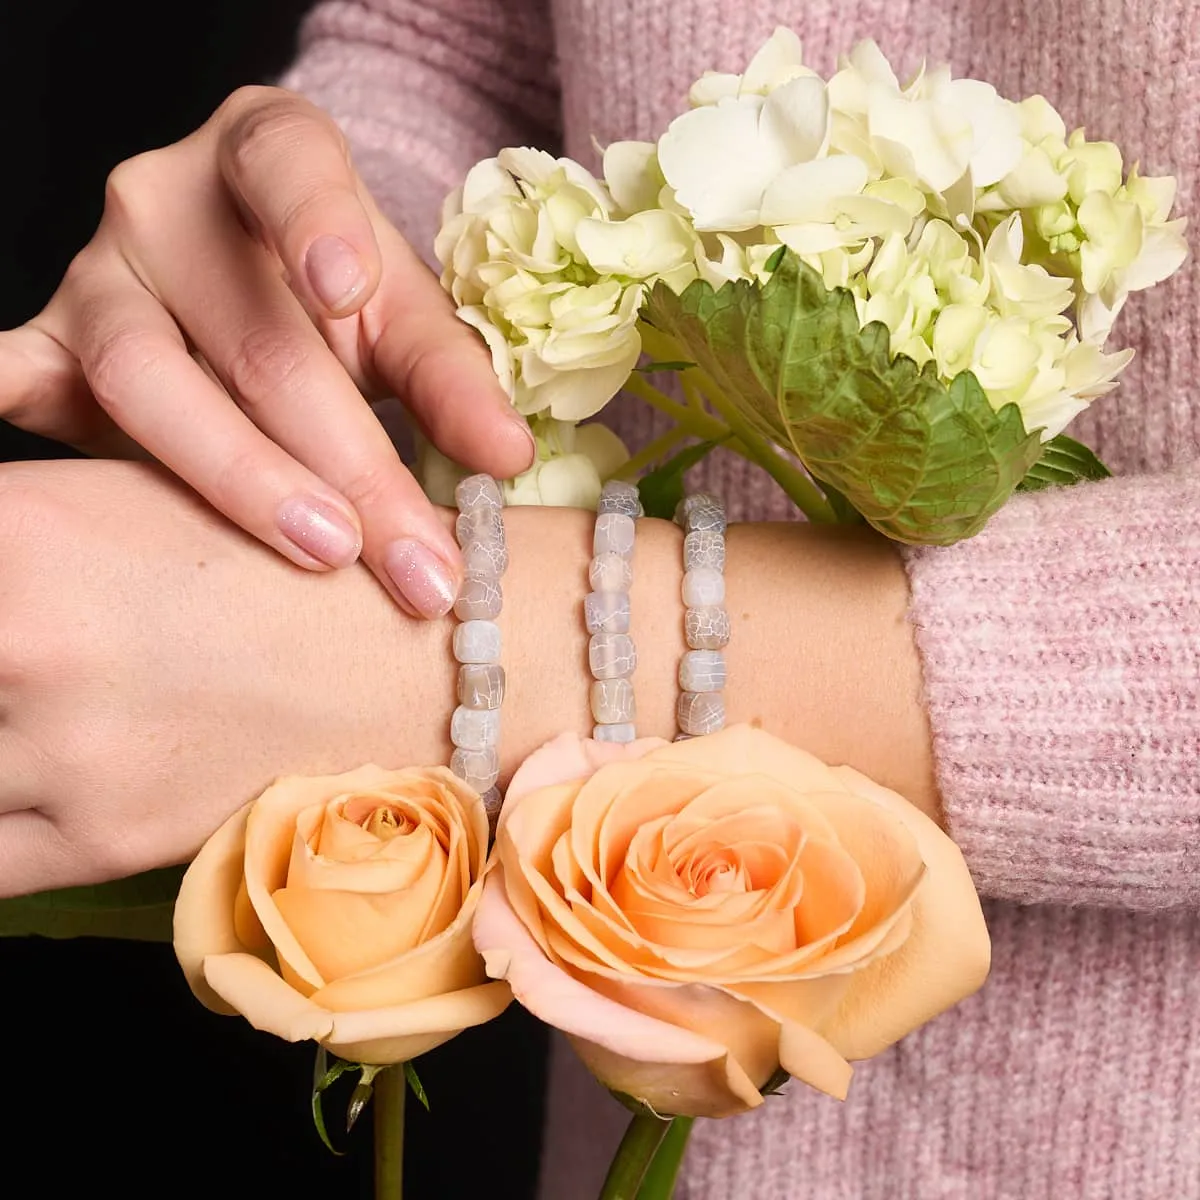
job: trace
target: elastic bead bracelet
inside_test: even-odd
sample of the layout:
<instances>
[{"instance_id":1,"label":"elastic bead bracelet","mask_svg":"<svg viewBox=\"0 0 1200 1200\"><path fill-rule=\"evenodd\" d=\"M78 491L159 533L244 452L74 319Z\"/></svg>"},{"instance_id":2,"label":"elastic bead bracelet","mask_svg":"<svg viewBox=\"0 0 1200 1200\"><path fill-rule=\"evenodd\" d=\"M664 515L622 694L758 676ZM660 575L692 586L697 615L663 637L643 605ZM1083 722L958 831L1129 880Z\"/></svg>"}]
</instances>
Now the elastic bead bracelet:
<instances>
[{"instance_id":1,"label":"elastic bead bracelet","mask_svg":"<svg viewBox=\"0 0 1200 1200\"><path fill-rule=\"evenodd\" d=\"M594 722L593 737L596 741L629 742L635 739L636 703L632 679L637 663L636 647L630 634L630 592L636 521L643 513L636 485L611 480L604 485L598 505L589 575L591 590L584 602L585 624L589 634L589 665L593 679L590 690L590 706Z\"/></svg>"},{"instance_id":2,"label":"elastic bead bracelet","mask_svg":"<svg viewBox=\"0 0 1200 1200\"><path fill-rule=\"evenodd\" d=\"M509 562L503 520L503 497L495 480L486 475L475 475L462 480L456 488L456 537L464 555L465 577L453 610L460 622L453 634L453 653L458 664L457 705L451 720L450 738L455 748L449 765L453 772L481 794L490 820L494 823L503 799L498 789L500 710L506 688L505 671L500 664L501 636L496 620L502 605L501 577Z\"/></svg>"},{"instance_id":3,"label":"elastic bead bracelet","mask_svg":"<svg viewBox=\"0 0 1200 1200\"><path fill-rule=\"evenodd\" d=\"M712 494L698 493L685 498L678 507L674 519L685 530L682 597L685 608L685 636L689 649L680 660L677 712L680 739L719 731L725 724L724 691L727 673L724 649L730 638L730 620L725 604L725 547L726 515L723 503Z\"/></svg>"}]
</instances>

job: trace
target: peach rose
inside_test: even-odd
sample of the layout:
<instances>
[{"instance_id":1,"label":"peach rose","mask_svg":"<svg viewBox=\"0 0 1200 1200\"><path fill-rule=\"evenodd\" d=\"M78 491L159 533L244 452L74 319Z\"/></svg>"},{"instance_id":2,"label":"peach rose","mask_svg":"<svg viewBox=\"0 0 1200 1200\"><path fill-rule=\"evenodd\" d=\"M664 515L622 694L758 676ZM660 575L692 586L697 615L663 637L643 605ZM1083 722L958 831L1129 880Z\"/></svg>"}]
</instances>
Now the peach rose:
<instances>
[{"instance_id":1,"label":"peach rose","mask_svg":"<svg viewBox=\"0 0 1200 1200\"><path fill-rule=\"evenodd\" d=\"M976 893L958 849L938 827L908 802L848 767L832 767L760 730L743 726L674 744L652 738L621 747L563 735L529 757L510 784L497 835L498 868L490 874L475 922L475 940L491 976L507 980L517 1000L542 1020L564 1031L600 1082L671 1115L722 1116L753 1108L764 1101L760 1089L779 1069L837 1098L845 1098L853 1060L872 1056L979 987L989 971L990 942Z\"/></svg>"},{"instance_id":2,"label":"peach rose","mask_svg":"<svg viewBox=\"0 0 1200 1200\"><path fill-rule=\"evenodd\" d=\"M512 999L507 984L487 982L482 963L471 942L471 923L482 892L489 824L479 795L443 767L391 771L369 765L335 777L283 778L228 820L205 845L185 875L176 906L174 940L177 955L196 997L216 1012L239 1013L258 1028L292 1041L315 1040L343 1059L374 1065L406 1061L499 1014Z\"/></svg>"}]
</instances>

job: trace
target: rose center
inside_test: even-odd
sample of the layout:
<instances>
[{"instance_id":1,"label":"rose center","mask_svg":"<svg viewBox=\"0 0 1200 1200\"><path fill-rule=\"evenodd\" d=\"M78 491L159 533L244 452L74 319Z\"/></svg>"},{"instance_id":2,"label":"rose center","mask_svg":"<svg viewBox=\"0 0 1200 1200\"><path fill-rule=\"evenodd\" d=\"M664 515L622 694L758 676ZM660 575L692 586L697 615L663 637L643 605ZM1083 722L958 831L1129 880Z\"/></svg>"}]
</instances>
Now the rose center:
<instances>
[{"instance_id":1,"label":"rose center","mask_svg":"<svg viewBox=\"0 0 1200 1200\"><path fill-rule=\"evenodd\" d=\"M363 829L383 841L388 841L396 837L411 833L415 827L410 818L404 813L389 805L381 805L370 812L360 823Z\"/></svg>"},{"instance_id":2,"label":"rose center","mask_svg":"<svg viewBox=\"0 0 1200 1200\"><path fill-rule=\"evenodd\" d=\"M719 850L689 857L679 874L692 896L701 897L711 893L745 892L748 883L743 866L734 850L723 848Z\"/></svg>"}]
</instances>

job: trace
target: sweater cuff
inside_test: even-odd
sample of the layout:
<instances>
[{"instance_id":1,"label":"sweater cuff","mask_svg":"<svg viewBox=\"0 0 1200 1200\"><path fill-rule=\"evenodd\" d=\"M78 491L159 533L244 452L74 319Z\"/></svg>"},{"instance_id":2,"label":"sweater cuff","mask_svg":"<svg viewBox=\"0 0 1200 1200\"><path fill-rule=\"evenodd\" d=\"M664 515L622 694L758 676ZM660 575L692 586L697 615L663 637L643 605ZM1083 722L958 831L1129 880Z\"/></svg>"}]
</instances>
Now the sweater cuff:
<instances>
[{"instance_id":1,"label":"sweater cuff","mask_svg":"<svg viewBox=\"0 0 1200 1200\"><path fill-rule=\"evenodd\" d=\"M982 894L1015 902L1079 904L1145 909L1200 906L1200 469L1151 478L1119 479L1018 496L976 537L950 548L906 548L904 555L911 585L911 617L922 662L941 794L949 833L960 846Z\"/></svg>"}]
</instances>

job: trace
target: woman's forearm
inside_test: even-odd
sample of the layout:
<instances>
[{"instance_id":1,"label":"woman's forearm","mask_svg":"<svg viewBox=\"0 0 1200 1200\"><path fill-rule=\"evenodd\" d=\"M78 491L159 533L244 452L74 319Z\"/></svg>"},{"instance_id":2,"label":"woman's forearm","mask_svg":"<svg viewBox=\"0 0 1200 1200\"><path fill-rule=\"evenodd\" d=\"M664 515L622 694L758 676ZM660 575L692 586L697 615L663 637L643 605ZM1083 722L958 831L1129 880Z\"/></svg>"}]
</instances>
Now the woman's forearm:
<instances>
[{"instance_id":1,"label":"woman's forearm","mask_svg":"<svg viewBox=\"0 0 1200 1200\"><path fill-rule=\"evenodd\" d=\"M929 733L920 698L920 668L906 616L907 582L897 551L883 539L861 530L830 530L794 524L732 526L728 534L727 605L733 625L726 696L728 721L757 723L831 762L848 763L901 792L932 814L937 811ZM594 517L578 510L517 508L506 511L511 566L504 577L503 657L508 687L502 714L501 757L504 778L530 750L563 730L589 733L587 638L582 615ZM449 650L454 618L423 627L393 616L365 574L322 579L321 607L329 612L312 636L322 637L329 622L341 628L348 684L358 679L361 704L377 704L370 722L381 730L376 757L405 761L440 761L450 754L448 731L454 700L454 664ZM632 593L632 631L640 657L635 677L639 734L669 737L674 734L678 662L683 653L682 534L670 522L639 522Z\"/></svg>"}]
</instances>

